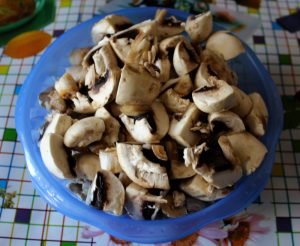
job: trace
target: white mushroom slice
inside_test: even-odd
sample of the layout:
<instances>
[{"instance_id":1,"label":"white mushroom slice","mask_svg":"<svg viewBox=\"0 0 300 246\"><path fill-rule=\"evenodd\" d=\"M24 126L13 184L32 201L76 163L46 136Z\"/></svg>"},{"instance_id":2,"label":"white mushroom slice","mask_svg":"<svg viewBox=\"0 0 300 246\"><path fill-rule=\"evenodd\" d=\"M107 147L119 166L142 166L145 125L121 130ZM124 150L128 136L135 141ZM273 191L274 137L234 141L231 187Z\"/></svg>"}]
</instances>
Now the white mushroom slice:
<instances>
[{"instance_id":1,"label":"white mushroom slice","mask_svg":"<svg viewBox=\"0 0 300 246\"><path fill-rule=\"evenodd\" d=\"M151 147L152 151L157 158L161 160L166 161L168 160L168 157L163 145L154 144L156 145L151 145Z\"/></svg>"},{"instance_id":2,"label":"white mushroom slice","mask_svg":"<svg viewBox=\"0 0 300 246\"><path fill-rule=\"evenodd\" d=\"M161 24L157 25L157 33L159 40L161 40L168 37L180 34L181 33L184 31L184 26L185 26L183 22L177 19L173 16L166 18L165 19Z\"/></svg>"},{"instance_id":3,"label":"white mushroom slice","mask_svg":"<svg viewBox=\"0 0 300 246\"><path fill-rule=\"evenodd\" d=\"M121 120L132 137L137 141L141 143L154 143L159 142L159 140L163 138L167 133L169 128L169 118L165 108L162 103L156 101L151 104L151 111L145 114L134 117L130 117L121 113L120 118Z\"/></svg>"},{"instance_id":4,"label":"white mushroom slice","mask_svg":"<svg viewBox=\"0 0 300 246\"><path fill-rule=\"evenodd\" d=\"M193 91L192 95L194 102L199 109L204 112L209 113L225 111L230 109L237 105L237 101L234 92L233 88L223 80L219 80L214 77L210 77L210 86L199 88Z\"/></svg>"},{"instance_id":5,"label":"white mushroom slice","mask_svg":"<svg viewBox=\"0 0 300 246\"><path fill-rule=\"evenodd\" d=\"M104 122L101 118L95 117L86 117L74 123L67 131L64 136L64 144L68 147L72 148L73 147L84 147L92 143L101 139L102 135L105 130L105 126Z\"/></svg>"},{"instance_id":6,"label":"white mushroom slice","mask_svg":"<svg viewBox=\"0 0 300 246\"><path fill-rule=\"evenodd\" d=\"M110 41L110 43L114 51L118 57L122 62L125 62L126 60L126 58L129 52L131 47L132 39L128 39L127 37L123 37L121 38L112 38Z\"/></svg>"},{"instance_id":7,"label":"white mushroom slice","mask_svg":"<svg viewBox=\"0 0 300 246\"><path fill-rule=\"evenodd\" d=\"M185 74L185 75L179 77L177 82L175 86L174 87L174 91L178 93L181 96L186 96L192 92L193 88L193 83L189 74Z\"/></svg>"},{"instance_id":8,"label":"white mushroom slice","mask_svg":"<svg viewBox=\"0 0 300 246\"><path fill-rule=\"evenodd\" d=\"M187 180L181 182L180 185L180 189L186 193L187 194L197 199L204 201L212 201L225 197L229 192L229 191L225 189L223 190L215 189L213 185L209 184L203 177L199 175L195 175Z\"/></svg>"},{"instance_id":9,"label":"white mushroom slice","mask_svg":"<svg viewBox=\"0 0 300 246\"><path fill-rule=\"evenodd\" d=\"M114 146L115 142L117 142L120 129L120 123L103 107L97 110L95 114L95 117L97 117L101 118L104 122L105 126L105 130L102 137L101 141L103 141L106 145L107 146Z\"/></svg>"},{"instance_id":10,"label":"white mushroom slice","mask_svg":"<svg viewBox=\"0 0 300 246\"><path fill-rule=\"evenodd\" d=\"M236 85L238 81L236 73L233 71L231 69L223 57L222 54L216 52L208 49L205 49L201 54L201 64L197 72L195 79L195 85L198 87L202 87L206 85L207 85L209 78L210 76L214 76L218 78L219 79L226 81L228 84L232 85Z\"/></svg>"},{"instance_id":11,"label":"white mushroom slice","mask_svg":"<svg viewBox=\"0 0 300 246\"><path fill-rule=\"evenodd\" d=\"M79 48L72 50L71 54L70 52L69 60L71 64L72 65L74 66L81 65L82 61L84 57L87 53L89 50L89 48Z\"/></svg>"},{"instance_id":12,"label":"white mushroom slice","mask_svg":"<svg viewBox=\"0 0 300 246\"><path fill-rule=\"evenodd\" d=\"M109 70L114 69L118 70L118 65L117 58L114 52L111 47L110 43L106 43L97 51L93 57L95 68L97 74L100 75L104 74L106 71L107 68Z\"/></svg>"},{"instance_id":13,"label":"white mushroom slice","mask_svg":"<svg viewBox=\"0 0 300 246\"><path fill-rule=\"evenodd\" d=\"M203 41L206 40L211 33L213 28L213 20L212 15L210 11L204 13L194 16L190 16L188 17L186 22L185 29L191 39L192 43L198 43Z\"/></svg>"},{"instance_id":14,"label":"white mushroom slice","mask_svg":"<svg viewBox=\"0 0 300 246\"><path fill-rule=\"evenodd\" d=\"M243 175L243 171L241 167L237 165L231 169L227 169L222 171L216 172L212 175L208 176L203 176L204 179L218 189L222 189L226 187L230 187L234 185L242 176Z\"/></svg>"},{"instance_id":15,"label":"white mushroom slice","mask_svg":"<svg viewBox=\"0 0 300 246\"><path fill-rule=\"evenodd\" d=\"M245 119L245 123L249 129L249 131L255 135L256 136L260 137L264 135L266 131L268 120L268 111L264 101L260 94L256 93L251 93L249 96L252 102L253 107L249 114L247 115Z\"/></svg>"},{"instance_id":16,"label":"white mushroom slice","mask_svg":"<svg viewBox=\"0 0 300 246\"><path fill-rule=\"evenodd\" d=\"M51 120L51 121L47 127L45 133L44 133L45 135L49 133L54 133L61 136L62 137L64 137L64 135L68 129L72 124L73 123L73 119L69 116L65 114L55 113Z\"/></svg>"},{"instance_id":17,"label":"white mushroom slice","mask_svg":"<svg viewBox=\"0 0 300 246\"><path fill-rule=\"evenodd\" d=\"M157 101L156 101L151 104L151 111L145 114L134 117L128 117L127 115L121 114L120 117L121 120L124 124L127 130L133 138L137 141L141 143L153 143L157 142L161 139L167 134L169 127L169 117L163 104Z\"/></svg>"},{"instance_id":18,"label":"white mushroom slice","mask_svg":"<svg viewBox=\"0 0 300 246\"><path fill-rule=\"evenodd\" d=\"M85 70L81 65L79 66L80 65L76 66L72 66L67 68L66 71L66 72L72 76L74 80L78 82L80 84L84 84L85 77L87 72L86 68Z\"/></svg>"},{"instance_id":19,"label":"white mushroom slice","mask_svg":"<svg viewBox=\"0 0 300 246\"><path fill-rule=\"evenodd\" d=\"M199 58L196 52L192 47L193 46L188 46L184 41L180 41L176 46L174 51L173 60L173 65L177 74L180 76L184 75L190 72L199 66Z\"/></svg>"},{"instance_id":20,"label":"white mushroom slice","mask_svg":"<svg viewBox=\"0 0 300 246\"><path fill-rule=\"evenodd\" d=\"M163 213L164 214L169 218L176 218L187 214L187 210L185 206L175 206L175 200L173 195L175 191L174 190L173 194L168 194L166 197L167 203L161 204L161 209ZM184 195L183 192L182 194Z\"/></svg>"},{"instance_id":21,"label":"white mushroom slice","mask_svg":"<svg viewBox=\"0 0 300 246\"><path fill-rule=\"evenodd\" d=\"M61 179L69 178L73 178L74 177L71 171L68 161L68 156L65 149L63 142L63 137L57 134L53 133L49 133L44 135L40 143L40 147L41 155L43 161L48 170L55 176Z\"/></svg>"},{"instance_id":22,"label":"white mushroom slice","mask_svg":"<svg viewBox=\"0 0 300 246\"><path fill-rule=\"evenodd\" d=\"M100 161L101 169L105 170L110 171L113 173L119 173L123 170L122 169L119 163L117 154L116 149L116 148L112 147L114 148L108 148L99 151L99 157Z\"/></svg>"},{"instance_id":23,"label":"white mushroom slice","mask_svg":"<svg viewBox=\"0 0 300 246\"><path fill-rule=\"evenodd\" d=\"M91 185L87 196L86 203L97 208L106 212L111 213L115 215L122 215L125 199L125 191L123 186L119 179L111 172L104 170L100 170L96 175Z\"/></svg>"},{"instance_id":24,"label":"white mushroom slice","mask_svg":"<svg viewBox=\"0 0 300 246\"><path fill-rule=\"evenodd\" d=\"M187 166L184 165L184 163L177 160L171 160L170 163L170 169L169 171L170 179L182 179L189 178L195 175L196 175L196 173L191 165L187 167Z\"/></svg>"},{"instance_id":25,"label":"white mushroom slice","mask_svg":"<svg viewBox=\"0 0 300 246\"><path fill-rule=\"evenodd\" d=\"M93 113L98 109L92 104L91 104L87 96L84 95L79 92L77 92L75 97L73 98L72 99L74 106L74 112L80 113L84 113L89 114L89 113Z\"/></svg>"},{"instance_id":26,"label":"white mushroom slice","mask_svg":"<svg viewBox=\"0 0 300 246\"><path fill-rule=\"evenodd\" d=\"M77 178L83 179L87 179L91 181L93 181L94 178L97 173L97 172L101 170L100 165L99 157L95 154L89 153L82 153L84 154L80 154L76 159L76 164L74 170L76 174Z\"/></svg>"},{"instance_id":27,"label":"white mushroom slice","mask_svg":"<svg viewBox=\"0 0 300 246\"><path fill-rule=\"evenodd\" d=\"M174 89L170 88L160 96L160 98L163 104L164 104L168 111L175 113L183 113L186 111L190 104L190 100L181 98L180 96Z\"/></svg>"},{"instance_id":28,"label":"white mushroom slice","mask_svg":"<svg viewBox=\"0 0 300 246\"><path fill-rule=\"evenodd\" d=\"M125 65L122 70L121 76L116 96L116 103L122 105L127 104L146 105L150 105L153 101L158 95L160 90L161 84L159 80L151 75L145 68L144 66L138 65L135 66L126 64ZM143 78L143 80L140 79Z\"/></svg>"},{"instance_id":29,"label":"white mushroom slice","mask_svg":"<svg viewBox=\"0 0 300 246\"><path fill-rule=\"evenodd\" d=\"M194 170L198 171L197 170L197 167L199 159L199 157L203 151L204 151L206 147L206 143L204 142L198 146L185 148L183 152L184 163L186 167L191 166L192 166Z\"/></svg>"},{"instance_id":30,"label":"white mushroom slice","mask_svg":"<svg viewBox=\"0 0 300 246\"><path fill-rule=\"evenodd\" d=\"M167 56L164 57L156 60L154 64L160 71L160 77L159 77L161 82L165 82L165 81L169 80L170 76L171 65L170 61Z\"/></svg>"},{"instance_id":31,"label":"white mushroom slice","mask_svg":"<svg viewBox=\"0 0 300 246\"><path fill-rule=\"evenodd\" d=\"M56 81L54 86L56 91L57 91L61 98L65 99L69 99L73 97L79 89L77 84L73 77L70 74L66 73Z\"/></svg>"},{"instance_id":32,"label":"white mushroom slice","mask_svg":"<svg viewBox=\"0 0 300 246\"><path fill-rule=\"evenodd\" d=\"M159 49L162 54L166 56L168 55L169 51L173 49L174 50L178 43L182 41L186 41L185 37L181 35L177 35L175 36L169 37L163 40L159 43Z\"/></svg>"},{"instance_id":33,"label":"white mushroom slice","mask_svg":"<svg viewBox=\"0 0 300 246\"><path fill-rule=\"evenodd\" d=\"M240 132L245 131L245 126L241 118L236 114L230 111L225 111L221 112L217 112L210 114L209 113L208 120L211 131L214 131L215 129L215 125L221 123L226 129L224 130L234 132Z\"/></svg>"},{"instance_id":34,"label":"white mushroom slice","mask_svg":"<svg viewBox=\"0 0 300 246\"><path fill-rule=\"evenodd\" d=\"M65 100L62 98L60 96L56 90L52 87L50 87L50 88L43 92L39 95L39 100L40 104L48 110L51 111L63 113L66 112L67 108L67 106Z\"/></svg>"},{"instance_id":35,"label":"white mushroom slice","mask_svg":"<svg viewBox=\"0 0 300 246\"><path fill-rule=\"evenodd\" d=\"M148 206L145 206L147 202L149 202L161 204L167 203L166 199L162 198L162 196L157 196L150 194L148 190L132 182L132 183L127 186L126 189L126 199L125 208L131 218L138 219L138 220L145 219L144 214L144 210ZM153 219L153 216L151 216L151 219ZM153 205L156 206L158 205ZM154 208L153 211L154 213Z\"/></svg>"},{"instance_id":36,"label":"white mushroom slice","mask_svg":"<svg viewBox=\"0 0 300 246\"><path fill-rule=\"evenodd\" d=\"M105 74L95 80L93 85L90 89L88 93L91 98L94 99L92 103L94 107L102 107L104 106L111 100L115 97L118 86L120 75L120 70L121 69L118 68L114 69L106 70Z\"/></svg>"},{"instance_id":37,"label":"white mushroom slice","mask_svg":"<svg viewBox=\"0 0 300 246\"><path fill-rule=\"evenodd\" d=\"M255 171L259 167L263 160L267 152L267 149L264 144L251 134L247 132L241 132L239 133L235 133L223 135L219 137L218 142L225 156L232 164L236 165L240 165L243 169L244 173L248 175Z\"/></svg>"},{"instance_id":38,"label":"white mushroom slice","mask_svg":"<svg viewBox=\"0 0 300 246\"><path fill-rule=\"evenodd\" d=\"M151 107L148 105L128 105L124 104L126 105L118 105L119 109L120 112L118 116L122 113L128 116L138 116L142 114L144 114L150 111L151 111Z\"/></svg>"},{"instance_id":39,"label":"white mushroom slice","mask_svg":"<svg viewBox=\"0 0 300 246\"><path fill-rule=\"evenodd\" d=\"M224 31L218 31L209 37L206 43L206 49L208 49L221 53L224 57L225 60L229 60L235 57L246 51L243 45L239 39L232 34L228 32Z\"/></svg>"},{"instance_id":40,"label":"white mushroom slice","mask_svg":"<svg viewBox=\"0 0 300 246\"><path fill-rule=\"evenodd\" d=\"M230 110L233 112L237 114L242 118L243 118L249 114L252 108L252 101L248 95L236 86L232 86L233 89L238 103L237 106L234 107Z\"/></svg>"},{"instance_id":41,"label":"white mushroom slice","mask_svg":"<svg viewBox=\"0 0 300 246\"><path fill-rule=\"evenodd\" d=\"M178 119L174 116L171 122L170 127L168 134L178 143L186 147L194 146L195 145L199 142L200 138L200 137L199 133L191 131L192 126L197 122L199 117L201 113L194 103L190 103L190 104L187 110L183 115L183 116Z\"/></svg>"},{"instance_id":42,"label":"white mushroom slice","mask_svg":"<svg viewBox=\"0 0 300 246\"><path fill-rule=\"evenodd\" d=\"M127 18L123 16L113 14L107 16L96 23L94 25L91 32L94 43L98 43L105 35L110 35L114 34L119 31L127 28L131 26L132 25L131 21Z\"/></svg>"},{"instance_id":43,"label":"white mushroom slice","mask_svg":"<svg viewBox=\"0 0 300 246\"><path fill-rule=\"evenodd\" d=\"M168 175L165 168L156 163L154 163L145 158L142 151L142 147L139 145L133 145L121 143L117 143L116 146L119 162L123 170L132 181L141 186L145 188L155 188L168 190L170 187L169 182Z\"/></svg>"}]
</instances>

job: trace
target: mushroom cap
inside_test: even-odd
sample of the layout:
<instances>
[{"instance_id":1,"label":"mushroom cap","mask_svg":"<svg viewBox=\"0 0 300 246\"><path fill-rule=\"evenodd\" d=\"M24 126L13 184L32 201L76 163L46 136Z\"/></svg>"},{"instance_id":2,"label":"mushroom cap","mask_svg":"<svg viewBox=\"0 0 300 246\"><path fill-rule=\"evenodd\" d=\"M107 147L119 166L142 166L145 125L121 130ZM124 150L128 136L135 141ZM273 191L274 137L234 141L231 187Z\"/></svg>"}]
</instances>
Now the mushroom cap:
<instances>
[{"instance_id":1,"label":"mushroom cap","mask_svg":"<svg viewBox=\"0 0 300 246\"><path fill-rule=\"evenodd\" d=\"M72 124L73 123L73 119L68 115L59 113L55 113L57 114L54 114L48 126L47 126L46 130L44 134L53 133L57 134L63 137L64 137L64 135L68 129Z\"/></svg>"},{"instance_id":2,"label":"mushroom cap","mask_svg":"<svg viewBox=\"0 0 300 246\"><path fill-rule=\"evenodd\" d=\"M145 188L151 188L166 189L166 190L170 188L168 176L167 172L165 167L160 166L158 163L154 163L145 158L142 151L142 147L139 145L134 145L122 143L117 143L116 145L117 153L120 165L123 170L132 181L141 186Z\"/></svg>"},{"instance_id":3,"label":"mushroom cap","mask_svg":"<svg viewBox=\"0 0 300 246\"><path fill-rule=\"evenodd\" d=\"M77 178L87 179L91 181L93 181L96 174L101 169L100 167L100 163L99 158L96 154L90 153L82 153L84 154L80 154L76 159L76 164L74 170L76 174Z\"/></svg>"},{"instance_id":4,"label":"mushroom cap","mask_svg":"<svg viewBox=\"0 0 300 246\"><path fill-rule=\"evenodd\" d=\"M196 52L193 47L189 45L185 42L184 41L180 41L176 46L174 51L173 58L173 65L176 72L179 76L185 75L193 70L198 67L199 63L199 58Z\"/></svg>"},{"instance_id":5,"label":"mushroom cap","mask_svg":"<svg viewBox=\"0 0 300 246\"><path fill-rule=\"evenodd\" d=\"M154 77L148 72L144 66L138 65L133 65L125 64L122 70L118 88L116 96L116 103L121 105L128 104L146 105L150 105L153 101L158 95L160 90L161 84L158 78ZM143 79L141 82L141 77Z\"/></svg>"},{"instance_id":6,"label":"mushroom cap","mask_svg":"<svg viewBox=\"0 0 300 246\"><path fill-rule=\"evenodd\" d=\"M41 140L40 145L40 150L42 159L45 165L50 172L55 176L61 179L69 178L73 178L74 177L69 166L68 157L68 155L65 150L63 142L63 138L62 136L55 133L46 133Z\"/></svg>"},{"instance_id":7,"label":"mushroom cap","mask_svg":"<svg viewBox=\"0 0 300 246\"><path fill-rule=\"evenodd\" d=\"M225 111L230 109L237 105L237 101L234 92L233 88L223 80L219 80L214 77L210 77L210 86L199 88L193 91L192 95L194 102L199 109L204 112L209 113Z\"/></svg>"},{"instance_id":8,"label":"mushroom cap","mask_svg":"<svg viewBox=\"0 0 300 246\"><path fill-rule=\"evenodd\" d=\"M119 173L123 170L122 169L119 163L117 154L115 146L111 148L107 148L103 150L100 149L99 153L100 165L102 170L105 170L110 171L113 173Z\"/></svg>"},{"instance_id":9,"label":"mushroom cap","mask_svg":"<svg viewBox=\"0 0 300 246\"><path fill-rule=\"evenodd\" d=\"M112 14L111 14L100 20L99 22L95 23L93 27L91 32L94 43L98 43L103 37L103 35L107 35L107 34L111 35L123 29L127 28L132 25L131 21L127 18L123 16Z\"/></svg>"},{"instance_id":10,"label":"mushroom cap","mask_svg":"<svg viewBox=\"0 0 300 246\"><path fill-rule=\"evenodd\" d=\"M77 84L73 77L68 73L63 73L65 74L56 81L54 86L56 91L57 91L61 98L65 99L69 99L73 97L79 89Z\"/></svg>"},{"instance_id":11,"label":"mushroom cap","mask_svg":"<svg viewBox=\"0 0 300 246\"><path fill-rule=\"evenodd\" d=\"M82 94L79 92L77 92L75 97L72 98L72 101L74 105L74 107L73 111L79 113L88 114L93 113L95 112L97 108L92 104L90 103L89 99L86 95Z\"/></svg>"},{"instance_id":12,"label":"mushroom cap","mask_svg":"<svg viewBox=\"0 0 300 246\"><path fill-rule=\"evenodd\" d=\"M239 39L232 34L226 31L219 31L214 33L208 38L208 39L206 43L206 49L208 49L216 51L222 54L223 55L225 60L229 60L235 57L246 51L243 45Z\"/></svg>"},{"instance_id":13,"label":"mushroom cap","mask_svg":"<svg viewBox=\"0 0 300 246\"><path fill-rule=\"evenodd\" d=\"M246 117L245 119L245 123L249 129L250 132L255 135L255 136L260 137L264 135L266 131L268 120L268 112L267 108L263 99L259 93L251 93L249 96L252 102L252 108L250 112Z\"/></svg>"},{"instance_id":14,"label":"mushroom cap","mask_svg":"<svg viewBox=\"0 0 300 246\"><path fill-rule=\"evenodd\" d=\"M93 117L87 117L77 121L67 130L64 136L64 144L68 147L72 148L73 147L84 147L96 141L100 140L105 129L105 125L103 120L101 118L92 116Z\"/></svg>"},{"instance_id":15,"label":"mushroom cap","mask_svg":"<svg viewBox=\"0 0 300 246\"><path fill-rule=\"evenodd\" d=\"M244 131L245 132L234 133L223 135L219 137L218 142L225 156L231 163L235 165L239 165L243 168L243 172L248 175L255 171L259 167L263 160L267 152L267 149L264 144L251 134Z\"/></svg>"},{"instance_id":16,"label":"mushroom cap","mask_svg":"<svg viewBox=\"0 0 300 246\"><path fill-rule=\"evenodd\" d=\"M223 123L229 131L234 132L240 132L245 131L245 126L241 118L236 114L230 111L224 111L220 112L216 112L209 114L208 119L211 131L213 131L215 126L215 123L218 122Z\"/></svg>"},{"instance_id":17,"label":"mushroom cap","mask_svg":"<svg viewBox=\"0 0 300 246\"><path fill-rule=\"evenodd\" d=\"M169 118L165 108L162 103L158 101L154 101L151 106L150 117L153 117L153 121L148 117L148 114L144 114L136 117L129 117L124 114L121 114L120 117L121 120L132 137L137 141L141 143L153 143L157 142L161 139L167 134L169 127Z\"/></svg>"},{"instance_id":18,"label":"mushroom cap","mask_svg":"<svg viewBox=\"0 0 300 246\"><path fill-rule=\"evenodd\" d=\"M175 117L174 116L171 122L168 134L178 143L186 147L188 147L192 146L196 144L200 141L200 137L199 133L191 131L192 126L196 123L201 113L194 103L190 103L189 107L179 120Z\"/></svg>"},{"instance_id":19,"label":"mushroom cap","mask_svg":"<svg viewBox=\"0 0 300 246\"><path fill-rule=\"evenodd\" d=\"M115 142L117 142L119 137L120 125L120 124L117 119L114 118L105 107L100 107L95 113L95 117L97 117L101 118L104 122L105 126L105 130L102 137L102 141L108 145L106 146L114 146Z\"/></svg>"},{"instance_id":20,"label":"mushroom cap","mask_svg":"<svg viewBox=\"0 0 300 246\"><path fill-rule=\"evenodd\" d=\"M125 191L123 186L121 182L114 174L110 172L105 170L100 170L96 175L91 185L87 196L86 203L96 207L96 208L101 209L106 212L111 213L115 215L122 215L125 199Z\"/></svg>"},{"instance_id":21,"label":"mushroom cap","mask_svg":"<svg viewBox=\"0 0 300 246\"><path fill-rule=\"evenodd\" d=\"M163 93L160 97L161 100L164 105L167 109L169 111L173 113L184 113L187 109L190 104L190 100L188 99L181 98L179 94L172 88L169 88L168 90Z\"/></svg>"},{"instance_id":22,"label":"mushroom cap","mask_svg":"<svg viewBox=\"0 0 300 246\"><path fill-rule=\"evenodd\" d=\"M211 33L213 28L213 20L212 15L210 11L207 11L207 12L199 14L195 16L189 16L186 21L185 30L188 34L190 37L192 42L194 43L198 43L203 41L208 38L208 37Z\"/></svg>"},{"instance_id":23,"label":"mushroom cap","mask_svg":"<svg viewBox=\"0 0 300 246\"><path fill-rule=\"evenodd\" d=\"M252 101L248 95L236 86L232 86L238 104L230 110L233 112L237 114L242 118L243 118L249 114L251 110L253 105Z\"/></svg>"}]
</instances>

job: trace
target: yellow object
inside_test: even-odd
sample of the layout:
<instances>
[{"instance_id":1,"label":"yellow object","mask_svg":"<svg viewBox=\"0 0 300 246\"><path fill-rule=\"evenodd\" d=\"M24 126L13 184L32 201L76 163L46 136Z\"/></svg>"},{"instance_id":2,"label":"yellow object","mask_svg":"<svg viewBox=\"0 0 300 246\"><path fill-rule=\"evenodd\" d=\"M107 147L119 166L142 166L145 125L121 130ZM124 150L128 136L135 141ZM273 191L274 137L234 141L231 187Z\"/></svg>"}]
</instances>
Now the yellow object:
<instances>
[{"instance_id":1,"label":"yellow object","mask_svg":"<svg viewBox=\"0 0 300 246\"><path fill-rule=\"evenodd\" d=\"M48 46L51 41L52 37L52 36L45 32L41 31L30 31L32 32L27 32L17 36L8 42L8 43L4 50L4 54L13 58L22 58L29 57L35 55L41 51L46 47Z\"/></svg>"}]
</instances>

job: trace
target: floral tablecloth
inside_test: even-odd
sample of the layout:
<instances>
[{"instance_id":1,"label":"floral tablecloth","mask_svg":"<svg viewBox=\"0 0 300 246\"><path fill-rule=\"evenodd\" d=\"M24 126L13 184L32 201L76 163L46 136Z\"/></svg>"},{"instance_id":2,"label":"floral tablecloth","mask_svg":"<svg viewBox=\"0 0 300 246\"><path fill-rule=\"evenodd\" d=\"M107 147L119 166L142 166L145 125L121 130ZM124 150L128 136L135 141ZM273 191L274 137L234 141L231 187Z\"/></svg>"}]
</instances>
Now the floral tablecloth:
<instances>
[{"instance_id":1,"label":"floral tablecloth","mask_svg":"<svg viewBox=\"0 0 300 246\"><path fill-rule=\"evenodd\" d=\"M280 92L285 110L285 124L276 153L276 159L271 176L267 185L259 197L248 209L233 217L208 226L180 241L167 243L163 245L259 245L300 245L300 127L300 32L290 33L282 29L276 22L276 18L295 12L300 6L300 0L283 0L263 1L259 10L236 5L234 1L219 0L216 6L240 13L246 13L259 19L261 26L246 41L253 49L272 76ZM17 98L23 82L33 66L38 60L42 52L33 57L21 59L12 59L3 54L3 48L0 47L0 194L0 245L61 245L65 246L78 245L139 245L117 239L94 227L67 217L56 211L46 204L32 186L26 167L23 151L15 129L14 113ZM96 14L127 7L129 1L113 1L107 4L103 1L96 1L62 0L56 2L56 17L54 22L46 26L43 30L52 35L54 40L66 31L81 22L90 18Z\"/></svg>"}]
</instances>

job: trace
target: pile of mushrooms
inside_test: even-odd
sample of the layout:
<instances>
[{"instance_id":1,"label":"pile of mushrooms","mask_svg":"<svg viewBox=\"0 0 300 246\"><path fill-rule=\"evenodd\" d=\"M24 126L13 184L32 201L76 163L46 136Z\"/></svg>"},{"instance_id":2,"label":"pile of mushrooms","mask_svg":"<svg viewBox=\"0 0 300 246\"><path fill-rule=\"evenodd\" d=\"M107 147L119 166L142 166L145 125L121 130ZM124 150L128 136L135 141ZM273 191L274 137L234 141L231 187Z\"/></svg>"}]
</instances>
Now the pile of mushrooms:
<instances>
[{"instance_id":1,"label":"pile of mushrooms","mask_svg":"<svg viewBox=\"0 0 300 246\"><path fill-rule=\"evenodd\" d=\"M135 24L125 17L116 15L107 16L94 25L91 32L96 45L91 48L78 48L70 54L70 66L51 88L40 94L40 103L50 111L41 135L40 150L44 164L53 175L60 179L70 179L69 188L88 204L96 208L115 215L127 214L135 219L152 219L164 217L178 217L202 208L208 204L229 194L235 184L244 175L249 175L259 167L268 151L259 138L265 134L269 114L260 93L247 94L238 88L238 77L228 64L228 60L233 59L244 52L243 44L230 33L223 31L212 33L212 16L210 12L189 17L184 23L173 16L167 17L166 9L158 10L154 19Z\"/></svg>"}]
</instances>

